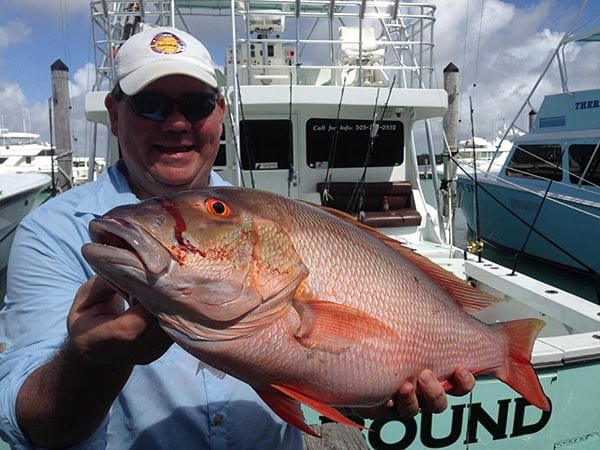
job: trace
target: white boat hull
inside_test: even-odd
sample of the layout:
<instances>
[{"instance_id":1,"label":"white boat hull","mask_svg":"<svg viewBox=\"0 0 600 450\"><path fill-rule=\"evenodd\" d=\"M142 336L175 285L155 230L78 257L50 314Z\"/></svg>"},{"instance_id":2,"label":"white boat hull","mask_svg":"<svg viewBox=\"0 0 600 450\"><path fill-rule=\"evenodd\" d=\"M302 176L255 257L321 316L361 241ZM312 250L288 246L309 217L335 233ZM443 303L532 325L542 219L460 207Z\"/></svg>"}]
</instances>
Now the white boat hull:
<instances>
[{"instance_id":1,"label":"white boat hull","mask_svg":"<svg viewBox=\"0 0 600 450\"><path fill-rule=\"evenodd\" d=\"M42 174L32 173L30 174L0 174L0 272L5 272L16 227L26 214L36 205L36 201L41 191L50 185L51 179L48 175Z\"/></svg>"}]
</instances>

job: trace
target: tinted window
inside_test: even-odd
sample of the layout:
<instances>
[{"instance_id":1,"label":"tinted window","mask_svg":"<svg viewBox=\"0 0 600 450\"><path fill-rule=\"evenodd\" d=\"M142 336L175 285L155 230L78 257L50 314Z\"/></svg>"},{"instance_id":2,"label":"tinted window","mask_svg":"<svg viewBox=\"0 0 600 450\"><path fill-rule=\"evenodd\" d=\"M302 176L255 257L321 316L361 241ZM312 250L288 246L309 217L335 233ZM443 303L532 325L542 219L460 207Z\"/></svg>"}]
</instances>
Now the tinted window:
<instances>
[{"instance_id":1,"label":"tinted window","mask_svg":"<svg viewBox=\"0 0 600 450\"><path fill-rule=\"evenodd\" d=\"M600 184L600 148L596 145L573 145L569 147L570 181L573 183L578 184L582 176L585 176L581 184Z\"/></svg>"},{"instance_id":2,"label":"tinted window","mask_svg":"<svg viewBox=\"0 0 600 450\"><path fill-rule=\"evenodd\" d=\"M519 177L529 177L544 178L554 180L562 180L561 145L521 145L513 154L506 171L506 176Z\"/></svg>"},{"instance_id":3,"label":"tinted window","mask_svg":"<svg viewBox=\"0 0 600 450\"><path fill-rule=\"evenodd\" d=\"M288 169L292 164L294 158L290 155L292 143L291 122L288 120L244 120L240 122L240 142L242 165L243 170L282 169Z\"/></svg>"},{"instance_id":4,"label":"tinted window","mask_svg":"<svg viewBox=\"0 0 600 450\"><path fill-rule=\"evenodd\" d=\"M307 165L312 168L327 167L329 161L332 160L332 167L361 167L365 164L365 160L370 143L370 133L372 122L367 120L339 120L339 132L336 132L336 119L310 119L307 123L306 130L307 152ZM376 166L380 167L395 166L402 164L404 155L404 138L403 123L399 121L384 121L379 124L378 133L371 152L369 166Z\"/></svg>"},{"instance_id":5,"label":"tinted window","mask_svg":"<svg viewBox=\"0 0 600 450\"><path fill-rule=\"evenodd\" d=\"M220 144L218 152L215 161L214 165L217 166L226 166L226 141L224 124L222 130L222 131L220 139Z\"/></svg>"}]
</instances>

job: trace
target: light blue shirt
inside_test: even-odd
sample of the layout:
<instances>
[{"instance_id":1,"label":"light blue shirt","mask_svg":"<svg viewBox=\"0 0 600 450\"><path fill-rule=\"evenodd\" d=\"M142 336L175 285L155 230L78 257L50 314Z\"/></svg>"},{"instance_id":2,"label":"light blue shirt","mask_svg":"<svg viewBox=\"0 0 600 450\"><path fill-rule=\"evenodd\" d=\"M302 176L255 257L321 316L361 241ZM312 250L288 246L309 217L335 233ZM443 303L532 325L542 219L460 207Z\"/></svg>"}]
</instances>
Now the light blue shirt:
<instances>
[{"instance_id":1,"label":"light blue shirt","mask_svg":"<svg viewBox=\"0 0 600 450\"><path fill-rule=\"evenodd\" d=\"M89 241L88 222L117 206L138 202L126 179L116 165L101 175L97 181L69 190L36 209L22 221L15 237L9 263L5 306L0 313L0 435L16 449L32 448L20 429L16 420L15 405L18 392L28 375L52 356L60 347L66 336L66 317L78 288L94 274L81 255L81 246ZM160 359L148 365L135 367L126 385L113 404L102 425L92 436L73 448L83 449L302 449L301 433L277 417L248 385L231 377L219 378L208 370L197 371L199 361L174 344ZM210 185L227 185L214 171L210 181Z\"/></svg>"}]
</instances>

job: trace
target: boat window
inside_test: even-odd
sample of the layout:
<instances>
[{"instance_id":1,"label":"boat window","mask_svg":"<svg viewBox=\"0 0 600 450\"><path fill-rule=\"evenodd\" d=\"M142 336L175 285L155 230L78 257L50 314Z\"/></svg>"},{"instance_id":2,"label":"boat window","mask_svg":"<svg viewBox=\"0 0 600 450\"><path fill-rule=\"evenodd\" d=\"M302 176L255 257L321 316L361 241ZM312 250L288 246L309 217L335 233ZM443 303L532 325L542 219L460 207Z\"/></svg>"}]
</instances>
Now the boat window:
<instances>
[{"instance_id":1,"label":"boat window","mask_svg":"<svg viewBox=\"0 0 600 450\"><path fill-rule=\"evenodd\" d=\"M520 145L514 152L506 170L506 175L514 177L530 177L543 178L553 180L562 180L561 146L556 144L550 145Z\"/></svg>"},{"instance_id":2,"label":"boat window","mask_svg":"<svg viewBox=\"0 0 600 450\"><path fill-rule=\"evenodd\" d=\"M292 143L291 120L244 120L240 122L240 142L242 166L243 170L250 170L250 168L257 170L280 169L288 169L293 160L293 156L290 162L290 154L292 147Z\"/></svg>"},{"instance_id":3,"label":"boat window","mask_svg":"<svg viewBox=\"0 0 600 450\"><path fill-rule=\"evenodd\" d=\"M582 184L589 184L600 185L600 148L597 149L597 145L593 144L586 145L584 144L578 144L569 146L570 181L575 184L579 183L582 176L587 168ZM593 155L593 159L590 165L590 160Z\"/></svg>"},{"instance_id":4,"label":"boat window","mask_svg":"<svg viewBox=\"0 0 600 450\"><path fill-rule=\"evenodd\" d=\"M225 125L223 125L220 140L220 144L219 149L217 155L215 159L214 166L226 166L227 163L226 158L226 144L225 129Z\"/></svg>"},{"instance_id":5,"label":"boat window","mask_svg":"<svg viewBox=\"0 0 600 450\"><path fill-rule=\"evenodd\" d=\"M370 141L372 122L368 120L342 120L314 118L307 121L306 132L307 165L312 168L326 168L331 157L333 160L332 167L364 167ZM370 157L369 166L385 167L402 165L404 157L404 134L403 123L399 121L382 121L379 126ZM339 132L336 132L336 122L339 122Z\"/></svg>"}]
</instances>

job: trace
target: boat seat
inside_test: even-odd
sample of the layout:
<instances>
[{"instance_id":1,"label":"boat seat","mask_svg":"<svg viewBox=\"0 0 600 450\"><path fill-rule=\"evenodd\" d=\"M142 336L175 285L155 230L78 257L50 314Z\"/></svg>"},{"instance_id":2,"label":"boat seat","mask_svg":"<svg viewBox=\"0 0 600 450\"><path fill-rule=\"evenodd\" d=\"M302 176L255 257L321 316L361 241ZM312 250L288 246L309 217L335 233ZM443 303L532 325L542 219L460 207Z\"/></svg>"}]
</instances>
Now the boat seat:
<instances>
[{"instance_id":1,"label":"boat seat","mask_svg":"<svg viewBox=\"0 0 600 450\"><path fill-rule=\"evenodd\" d=\"M362 48L359 43L361 36L361 32L359 28L355 27L346 27L342 26L339 29L341 44L341 55L340 62L343 64L356 64L359 59L362 59L364 64L382 64L385 54L385 48L378 44L375 35L375 31L373 27L362 27Z\"/></svg>"},{"instance_id":2,"label":"boat seat","mask_svg":"<svg viewBox=\"0 0 600 450\"><path fill-rule=\"evenodd\" d=\"M385 47L377 41L374 28L366 26L362 28L362 47L359 43L361 36L361 30L357 27L349 27L343 26L339 28L339 33L341 44L339 59L341 69L337 74L337 83L349 86L353 86L361 84L367 86L389 86L389 79L384 70L379 67L383 65L385 57ZM353 66L361 66L360 69Z\"/></svg>"},{"instance_id":3,"label":"boat seat","mask_svg":"<svg viewBox=\"0 0 600 450\"><path fill-rule=\"evenodd\" d=\"M412 184L407 181L396 181L394 182L375 182L365 183L363 200L359 216L359 221L373 227L389 227L418 226L421 222L421 214L413 207L412 196ZM327 200L323 202L325 206L331 207L345 212L352 201L356 183L352 182L333 182L328 184L328 193ZM317 189L323 200L326 183L317 183Z\"/></svg>"},{"instance_id":4,"label":"boat seat","mask_svg":"<svg viewBox=\"0 0 600 450\"><path fill-rule=\"evenodd\" d=\"M367 225L375 228L388 227L393 227L416 226L420 225L422 219L420 213L415 209L404 208L406 209L382 211L375 211L367 212L362 210L359 214L359 221Z\"/></svg>"}]
</instances>

